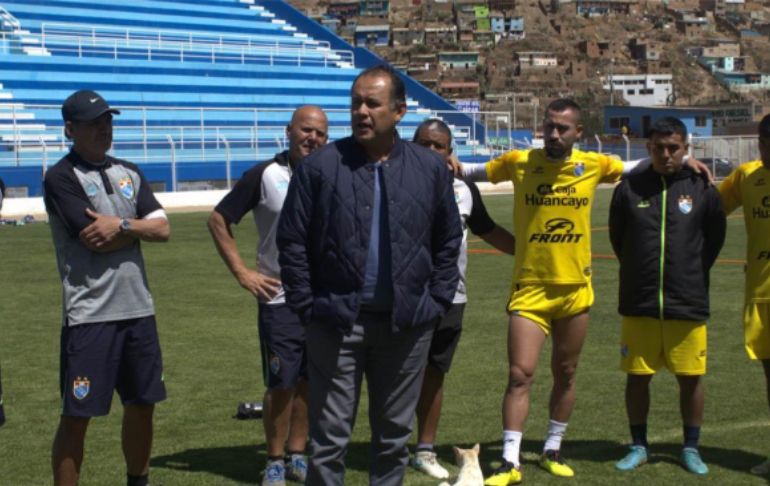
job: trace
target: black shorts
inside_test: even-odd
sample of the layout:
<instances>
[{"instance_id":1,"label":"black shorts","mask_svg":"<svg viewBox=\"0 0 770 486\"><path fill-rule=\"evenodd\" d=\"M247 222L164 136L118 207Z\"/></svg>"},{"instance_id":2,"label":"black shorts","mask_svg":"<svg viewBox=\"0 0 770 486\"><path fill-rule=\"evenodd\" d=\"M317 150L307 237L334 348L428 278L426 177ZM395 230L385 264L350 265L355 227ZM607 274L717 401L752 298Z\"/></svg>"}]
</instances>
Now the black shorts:
<instances>
[{"instance_id":1,"label":"black shorts","mask_svg":"<svg viewBox=\"0 0 770 486\"><path fill-rule=\"evenodd\" d=\"M124 405L147 405L159 402L167 398L163 378L162 359L154 315L140 318L118 321L84 324L62 328L60 363L60 391L62 398L62 415L82 417L102 416L109 414L114 390L117 391Z\"/></svg>"},{"instance_id":2,"label":"black shorts","mask_svg":"<svg viewBox=\"0 0 770 486\"><path fill-rule=\"evenodd\" d=\"M459 341L462 329L462 325L465 303L452 304L448 311L436 326L430 348L428 359L428 364L445 374L449 371L453 357Z\"/></svg>"},{"instance_id":3,"label":"black shorts","mask_svg":"<svg viewBox=\"0 0 770 486\"><path fill-rule=\"evenodd\" d=\"M259 303L258 322L264 383L267 388L287 389L295 387L300 377L307 379L307 364L305 328L297 315L285 304L267 304Z\"/></svg>"}]
</instances>

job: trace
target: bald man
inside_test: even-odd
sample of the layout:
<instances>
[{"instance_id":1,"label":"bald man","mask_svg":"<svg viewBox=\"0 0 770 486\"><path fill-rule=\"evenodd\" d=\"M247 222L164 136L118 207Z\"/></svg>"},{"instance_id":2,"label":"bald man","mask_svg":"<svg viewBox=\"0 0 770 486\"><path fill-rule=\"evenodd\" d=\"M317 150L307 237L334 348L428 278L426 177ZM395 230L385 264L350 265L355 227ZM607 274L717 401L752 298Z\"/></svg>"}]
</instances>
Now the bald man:
<instances>
[{"instance_id":1,"label":"bald man","mask_svg":"<svg viewBox=\"0 0 770 486\"><path fill-rule=\"evenodd\" d=\"M328 120L323 111L316 106L302 106L295 111L286 129L290 149L276 155L273 159L258 164L246 172L233 188L216 207L209 218L208 226L221 257L240 285L259 301L258 325L261 344L262 364L265 386L263 419L268 458L262 482L263 486L283 486L286 479L305 482L307 467L307 459L304 453L308 435L307 410L307 378L304 328L299 319L286 305L280 275L275 237L277 224L292 173L303 158L324 145L328 137ZM248 211L252 211L259 235L256 270L248 267L240 256L231 229Z\"/></svg>"}]
</instances>

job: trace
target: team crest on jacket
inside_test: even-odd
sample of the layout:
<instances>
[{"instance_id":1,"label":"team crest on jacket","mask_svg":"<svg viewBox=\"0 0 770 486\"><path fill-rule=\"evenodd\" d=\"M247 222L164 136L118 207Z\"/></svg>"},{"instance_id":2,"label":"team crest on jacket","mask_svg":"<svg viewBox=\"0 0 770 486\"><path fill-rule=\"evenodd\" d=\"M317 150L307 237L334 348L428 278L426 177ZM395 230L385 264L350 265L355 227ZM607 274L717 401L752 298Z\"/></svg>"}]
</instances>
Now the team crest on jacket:
<instances>
[{"instance_id":1,"label":"team crest on jacket","mask_svg":"<svg viewBox=\"0 0 770 486\"><path fill-rule=\"evenodd\" d=\"M81 400L87 397L90 391L90 380L86 377L77 377L73 382L73 394L76 399Z\"/></svg>"},{"instance_id":2,"label":"team crest on jacket","mask_svg":"<svg viewBox=\"0 0 770 486\"><path fill-rule=\"evenodd\" d=\"M119 189L121 193L125 198L129 199L133 198L134 194L134 189L133 180L129 177L125 177L120 179L118 185L119 185Z\"/></svg>"},{"instance_id":3,"label":"team crest on jacket","mask_svg":"<svg viewBox=\"0 0 770 486\"><path fill-rule=\"evenodd\" d=\"M585 164L581 162L577 163L574 168L574 174L579 177L583 175L585 171Z\"/></svg>"},{"instance_id":4,"label":"team crest on jacket","mask_svg":"<svg viewBox=\"0 0 770 486\"><path fill-rule=\"evenodd\" d=\"M681 213L685 214L689 214L692 209L692 197L688 195L681 195L678 200L678 207Z\"/></svg>"}]
</instances>

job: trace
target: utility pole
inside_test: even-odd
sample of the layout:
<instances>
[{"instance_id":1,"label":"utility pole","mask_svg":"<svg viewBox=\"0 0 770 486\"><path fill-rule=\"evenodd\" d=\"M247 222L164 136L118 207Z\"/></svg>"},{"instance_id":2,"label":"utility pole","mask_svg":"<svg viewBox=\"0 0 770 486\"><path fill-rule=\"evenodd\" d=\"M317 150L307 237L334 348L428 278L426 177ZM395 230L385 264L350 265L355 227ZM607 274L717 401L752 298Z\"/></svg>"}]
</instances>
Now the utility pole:
<instances>
[{"instance_id":1,"label":"utility pole","mask_svg":"<svg viewBox=\"0 0 770 486\"><path fill-rule=\"evenodd\" d=\"M609 71L610 96L610 105L614 107L614 87L613 72L614 58L611 58L610 62Z\"/></svg>"}]
</instances>

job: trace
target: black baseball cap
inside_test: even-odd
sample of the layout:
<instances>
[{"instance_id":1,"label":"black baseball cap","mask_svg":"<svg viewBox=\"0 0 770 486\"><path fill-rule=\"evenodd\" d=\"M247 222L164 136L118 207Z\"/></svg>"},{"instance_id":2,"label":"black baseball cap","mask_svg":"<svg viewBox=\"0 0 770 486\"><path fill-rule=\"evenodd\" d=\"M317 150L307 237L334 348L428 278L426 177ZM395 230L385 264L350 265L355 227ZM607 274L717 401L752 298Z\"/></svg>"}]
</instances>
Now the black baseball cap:
<instances>
[{"instance_id":1,"label":"black baseball cap","mask_svg":"<svg viewBox=\"0 0 770 486\"><path fill-rule=\"evenodd\" d=\"M79 90L68 97L64 102L61 109L64 121L85 122L92 121L106 113L120 114L120 110L110 108L106 101L96 92L89 90Z\"/></svg>"}]
</instances>

